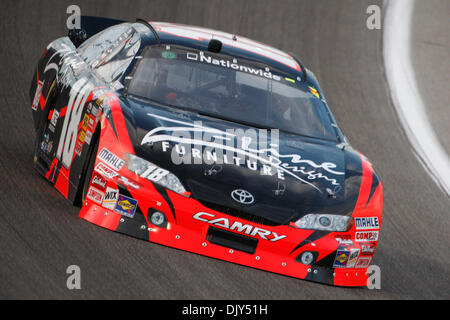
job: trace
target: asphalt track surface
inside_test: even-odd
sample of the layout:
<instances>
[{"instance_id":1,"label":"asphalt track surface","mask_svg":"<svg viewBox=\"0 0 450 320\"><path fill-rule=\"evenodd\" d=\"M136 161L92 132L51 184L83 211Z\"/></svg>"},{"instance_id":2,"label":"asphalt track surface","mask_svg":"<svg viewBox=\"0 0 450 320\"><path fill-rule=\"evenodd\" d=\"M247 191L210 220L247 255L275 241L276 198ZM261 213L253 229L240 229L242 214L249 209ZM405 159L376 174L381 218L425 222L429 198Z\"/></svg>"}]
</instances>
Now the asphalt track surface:
<instances>
[{"instance_id":1,"label":"asphalt track surface","mask_svg":"<svg viewBox=\"0 0 450 320\"><path fill-rule=\"evenodd\" d=\"M449 200L431 179L415 156L400 126L385 79L382 55L382 30L367 30L366 25L366 8L371 4L383 4L378 1L167 1L36 1L2 0L1 16L0 85L1 110L0 123L0 178L0 299L85 298L116 299L132 298L149 299L323 299L450 298L450 237ZM305 281L233 264L142 241L97 227L77 217L78 211L34 171L32 164L34 134L28 90L37 60L48 43L66 33L66 7L71 4L78 4L85 15L100 15L133 21L136 17L204 26L246 36L297 54L305 65L316 73L329 103L340 126L354 147L369 156L384 184L384 216L379 245L373 263L381 267L381 290L338 288ZM73 264L80 266L82 290L66 289L66 268ZM440 73L438 67L430 73Z\"/></svg>"},{"instance_id":2,"label":"asphalt track surface","mask_svg":"<svg viewBox=\"0 0 450 320\"><path fill-rule=\"evenodd\" d=\"M450 96L448 93L450 82L450 61L449 57L450 51L450 28L448 19L450 12L450 1L446 0L429 0L427 1L417 1L412 20L412 62L416 75L416 79L420 93L428 111L427 116L436 133L441 145L448 154L450 154L450 114L449 110L450 102Z\"/></svg>"}]
</instances>

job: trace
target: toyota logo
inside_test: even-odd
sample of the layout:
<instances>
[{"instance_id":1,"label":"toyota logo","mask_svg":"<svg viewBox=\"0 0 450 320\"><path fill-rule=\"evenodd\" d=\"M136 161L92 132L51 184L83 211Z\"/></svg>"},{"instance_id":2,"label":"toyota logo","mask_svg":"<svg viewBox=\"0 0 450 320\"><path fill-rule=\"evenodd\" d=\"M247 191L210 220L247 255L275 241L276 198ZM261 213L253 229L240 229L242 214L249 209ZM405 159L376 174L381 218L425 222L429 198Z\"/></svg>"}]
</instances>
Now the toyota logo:
<instances>
[{"instance_id":1,"label":"toyota logo","mask_svg":"<svg viewBox=\"0 0 450 320\"><path fill-rule=\"evenodd\" d=\"M232 190L231 196L235 201L240 203L243 204L251 204L254 202L254 198L252 194L245 190L241 189L237 189L233 191Z\"/></svg>"}]
</instances>

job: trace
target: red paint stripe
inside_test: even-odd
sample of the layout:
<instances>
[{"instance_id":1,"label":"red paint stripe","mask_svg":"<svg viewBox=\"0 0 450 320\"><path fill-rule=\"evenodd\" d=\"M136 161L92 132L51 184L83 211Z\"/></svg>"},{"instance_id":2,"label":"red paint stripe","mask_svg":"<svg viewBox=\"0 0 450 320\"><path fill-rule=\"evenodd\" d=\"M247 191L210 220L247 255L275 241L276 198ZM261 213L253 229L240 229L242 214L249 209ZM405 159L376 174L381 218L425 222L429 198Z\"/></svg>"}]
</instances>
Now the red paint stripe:
<instances>
[{"instance_id":1,"label":"red paint stripe","mask_svg":"<svg viewBox=\"0 0 450 320\"><path fill-rule=\"evenodd\" d=\"M114 123L118 136L120 142L122 146L128 152L134 153L131 141L126 126L125 121L120 104L117 97L111 94L114 99L109 102Z\"/></svg>"},{"instance_id":2,"label":"red paint stripe","mask_svg":"<svg viewBox=\"0 0 450 320\"><path fill-rule=\"evenodd\" d=\"M41 57L41 59L43 59L48 51L48 49L46 48L43 53Z\"/></svg>"},{"instance_id":3,"label":"red paint stripe","mask_svg":"<svg viewBox=\"0 0 450 320\"><path fill-rule=\"evenodd\" d=\"M53 179L49 179L50 177L50 175L54 167L58 162L58 159L56 158L54 158L49 170L48 171L45 176L46 178L47 179L51 181Z\"/></svg>"},{"instance_id":4,"label":"red paint stripe","mask_svg":"<svg viewBox=\"0 0 450 320\"><path fill-rule=\"evenodd\" d=\"M64 196L66 198L68 198L69 184L69 179L68 181L69 174L69 170L65 169L64 166L61 166L58 177L55 183L55 188L61 192Z\"/></svg>"},{"instance_id":5,"label":"red paint stripe","mask_svg":"<svg viewBox=\"0 0 450 320\"><path fill-rule=\"evenodd\" d=\"M59 116L60 118L64 116L65 116L67 110L67 106L63 107L60 111Z\"/></svg>"},{"instance_id":6,"label":"red paint stripe","mask_svg":"<svg viewBox=\"0 0 450 320\"><path fill-rule=\"evenodd\" d=\"M360 154L362 165L362 177L359 195L358 198L356 205L355 210L361 208L365 207L365 203L366 204L369 197L372 183L373 173L370 164L366 161L364 155Z\"/></svg>"},{"instance_id":7,"label":"red paint stripe","mask_svg":"<svg viewBox=\"0 0 450 320\"><path fill-rule=\"evenodd\" d=\"M87 220L90 222L108 229L111 230L116 230L118 226L120 221L121 215L113 211L108 210L109 214L105 216L104 214L98 214L99 210L95 210L93 208L98 209L96 208L103 209L92 201L88 199L85 201L89 204L86 207L84 204L79 214L79 217Z\"/></svg>"},{"instance_id":8,"label":"red paint stripe","mask_svg":"<svg viewBox=\"0 0 450 320\"><path fill-rule=\"evenodd\" d=\"M41 110L43 110L45 106L45 102L46 102L42 94L40 94L39 103L40 101Z\"/></svg>"}]
</instances>

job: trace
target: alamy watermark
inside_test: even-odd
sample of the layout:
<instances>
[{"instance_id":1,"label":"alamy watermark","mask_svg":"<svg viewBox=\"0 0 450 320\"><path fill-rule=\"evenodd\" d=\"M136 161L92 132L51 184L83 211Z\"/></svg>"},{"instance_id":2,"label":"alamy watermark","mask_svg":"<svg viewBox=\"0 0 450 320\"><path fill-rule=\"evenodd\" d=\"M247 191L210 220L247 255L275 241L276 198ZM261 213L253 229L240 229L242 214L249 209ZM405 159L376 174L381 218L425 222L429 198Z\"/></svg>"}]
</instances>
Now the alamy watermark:
<instances>
[{"instance_id":1,"label":"alamy watermark","mask_svg":"<svg viewBox=\"0 0 450 320\"><path fill-rule=\"evenodd\" d=\"M69 30L77 29L81 29L81 10L79 6L75 5L71 5L67 7L66 12L69 16L66 21L66 25Z\"/></svg>"},{"instance_id":2,"label":"alamy watermark","mask_svg":"<svg viewBox=\"0 0 450 320\"><path fill-rule=\"evenodd\" d=\"M370 15L367 18L366 23L366 27L370 30L380 30L381 28L381 10L379 6L377 5L369 5L366 10L366 14Z\"/></svg>"},{"instance_id":3,"label":"alamy watermark","mask_svg":"<svg viewBox=\"0 0 450 320\"><path fill-rule=\"evenodd\" d=\"M79 266L77 265L71 265L67 267L66 272L69 276L68 276L66 281L66 285L69 290L74 290L74 289L78 290L81 289L81 270Z\"/></svg>"},{"instance_id":4,"label":"alamy watermark","mask_svg":"<svg viewBox=\"0 0 450 320\"><path fill-rule=\"evenodd\" d=\"M381 289L381 270L379 266L375 265L370 265L372 266L369 266L367 271L368 275L367 284L367 288L371 290L376 289Z\"/></svg>"},{"instance_id":5,"label":"alamy watermark","mask_svg":"<svg viewBox=\"0 0 450 320\"><path fill-rule=\"evenodd\" d=\"M203 126L202 121L196 121L193 126L185 127L160 128L160 130L153 130L146 135L142 141L142 144L152 144L156 142L161 142L161 147L163 152L170 152L171 160L176 165L202 164L213 165L227 165L244 166L253 171L258 171L263 175L273 175L284 176L284 171L276 168L280 165L279 154L279 129L268 130L264 129L232 129L220 130ZM172 135L166 134L172 130Z\"/></svg>"}]
</instances>

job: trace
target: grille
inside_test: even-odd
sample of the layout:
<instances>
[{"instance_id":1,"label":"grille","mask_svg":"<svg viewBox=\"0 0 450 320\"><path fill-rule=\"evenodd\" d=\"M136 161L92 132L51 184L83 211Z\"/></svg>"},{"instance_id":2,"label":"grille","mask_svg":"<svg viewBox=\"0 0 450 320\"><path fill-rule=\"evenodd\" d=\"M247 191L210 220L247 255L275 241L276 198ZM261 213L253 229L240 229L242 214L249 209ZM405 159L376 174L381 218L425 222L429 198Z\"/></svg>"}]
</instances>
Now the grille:
<instances>
[{"instance_id":1,"label":"grille","mask_svg":"<svg viewBox=\"0 0 450 320\"><path fill-rule=\"evenodd\" d=\"M199 200L204 206L212 210L220 212L245 220L259 224L263 225L272 226L277 226L282 224L269 219L236 209L213 203L207 201Z\"/></svg>"},{"instance_id":2,"label":"grille","mask_svg":"<svg viewBox=\"0 0 450 320\"><path fill-rule=\"evenodd\" d=\"M258 239L249 237L213 227L209 227L207 235L207 240L211 243L226 247L232 249L240 251L251 254L255 253L258 243Z\"/></svg>"}]
</instances>

